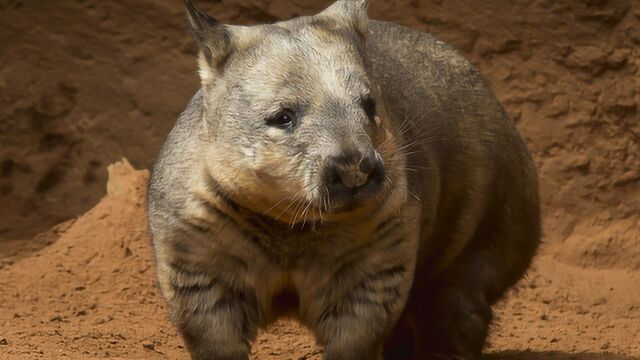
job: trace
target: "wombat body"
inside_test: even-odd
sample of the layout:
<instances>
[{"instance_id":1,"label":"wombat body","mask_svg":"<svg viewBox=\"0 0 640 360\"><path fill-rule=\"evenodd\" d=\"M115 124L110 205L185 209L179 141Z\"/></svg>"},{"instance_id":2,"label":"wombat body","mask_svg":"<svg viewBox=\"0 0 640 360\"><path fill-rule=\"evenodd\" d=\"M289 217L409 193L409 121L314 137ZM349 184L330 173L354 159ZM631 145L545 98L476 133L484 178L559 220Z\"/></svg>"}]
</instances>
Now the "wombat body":
<instances>
[{"instance_id":1,"label":"wombat body","mask_svg":"<svg viewBox=\"0 0 640 360\"><path fill-rule=\"evenodd\" d=\"M431 36L389 23L366 20L366 0L341 0L320 14L271 25L244 27L224 26L187 3L190 26L201 48L200 67L203 86L180 117L160 153L149 186L149 216L161 288L175 321L194 359L247 359L256 331L283 315L293 315L314 332L326 359L474 359L480 356L492 317L491 306L525 273L538 246L540 235L538 195L534 165L523 140L473 66L450 47Z\"/></svg>"}]
</instances>

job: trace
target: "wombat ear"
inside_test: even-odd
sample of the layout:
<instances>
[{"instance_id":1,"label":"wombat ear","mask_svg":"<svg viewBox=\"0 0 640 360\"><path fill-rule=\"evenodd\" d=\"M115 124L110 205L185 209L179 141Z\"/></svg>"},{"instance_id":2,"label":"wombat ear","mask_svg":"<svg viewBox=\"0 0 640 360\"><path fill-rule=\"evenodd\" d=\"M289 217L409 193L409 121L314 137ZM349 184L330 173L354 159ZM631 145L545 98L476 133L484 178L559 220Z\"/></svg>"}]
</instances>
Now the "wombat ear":
<instances>
[{"instance_id":1,"label":"wombat ear","mask_svg":"<svg viewBox=\"0 0 640 360\"><path fill-rule=\"evenodd\" d=\"M199 9L189 0L184 0L189 28L195 40L201 51L200 59L199 63L200 67L200 74L203 82L212 77L211 71L218 68L231 51L231 36L227 27L222 23Z\"/></svg>"},{"instance_id":2,"label":"wombat ear","mask_svg":"<svg viewBox=\"0 0 640 360\"><path fill-rule=\"evenodd\" d=\"M322 17L326 16L335 20L339 23L351 27L363 36L365 36L368 32L368 0L339 0L318 15Z\"/></svg>"}]
</instances>

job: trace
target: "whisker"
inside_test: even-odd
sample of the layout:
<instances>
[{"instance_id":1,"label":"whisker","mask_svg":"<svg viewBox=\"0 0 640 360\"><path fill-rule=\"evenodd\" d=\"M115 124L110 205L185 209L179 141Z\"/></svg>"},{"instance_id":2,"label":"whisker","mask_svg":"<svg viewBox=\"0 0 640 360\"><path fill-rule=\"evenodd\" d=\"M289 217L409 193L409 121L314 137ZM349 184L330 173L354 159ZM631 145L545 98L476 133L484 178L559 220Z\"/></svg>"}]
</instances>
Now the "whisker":
<instances>
[{"instance_id":1,"label":"whisker","mask_svg":"<svg viewBox=\"0 0 640 360\"><path fill-rule=\"evenodd\" d=\"M418 201L421 201L421 199L415 194L409 190L407 188L407 192Z\"/></svg>"}]
</instances>

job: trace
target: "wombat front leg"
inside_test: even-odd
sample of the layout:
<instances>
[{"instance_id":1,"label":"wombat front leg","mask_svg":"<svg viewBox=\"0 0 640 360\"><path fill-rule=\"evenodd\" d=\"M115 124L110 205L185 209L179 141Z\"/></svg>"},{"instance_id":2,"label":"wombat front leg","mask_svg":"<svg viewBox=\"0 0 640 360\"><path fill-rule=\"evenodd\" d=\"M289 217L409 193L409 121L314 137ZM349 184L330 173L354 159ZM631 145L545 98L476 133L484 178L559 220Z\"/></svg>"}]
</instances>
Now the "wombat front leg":
<instances>
[{"instance_id":1,"label":"wombat front leg","mask_svg":"<svg viewBox=\"0 0 640 360\"><path fill-rule=\"evenodd\" d=\"M168 299L173 319L185 341L193 360L237 360L248 359L250 348L250 342L255 336L259 314L259 308L255 294L250 289L240 289L231 287L219 276L212 276L204 272L188 270L181 266L172 268L173 275L167 285L165 293Z\"/></svg>"},{"instance_id":2,"label":"wombat front leg","mask_svg":"<svg viewBox=\"0 0 640 360\"><path fill-rule=\"evenodd\" d=\"M325 346L324 355L324 360L375 360L382 359L382 345L389 330L395 322L405 302L410 281L409 274L411 270L406 265L390 262L383 262L376 267L366 270L353 268L351 272L340 270L334 274L333 279L318 298L320 312L316 322L312 326L320 343Z\"/></svg>"}]
</instances>

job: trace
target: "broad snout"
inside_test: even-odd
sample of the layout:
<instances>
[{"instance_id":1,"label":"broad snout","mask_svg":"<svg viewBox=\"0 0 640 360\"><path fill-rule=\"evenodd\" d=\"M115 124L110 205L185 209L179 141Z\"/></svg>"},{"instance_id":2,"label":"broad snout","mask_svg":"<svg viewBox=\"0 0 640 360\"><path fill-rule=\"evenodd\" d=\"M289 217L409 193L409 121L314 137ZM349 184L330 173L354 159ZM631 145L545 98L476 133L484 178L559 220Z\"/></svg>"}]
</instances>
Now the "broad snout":
<instances>
[{"instance_id":1,"label":"broad snout","mask_svg":"<svg viewBox=\"0 0 640 360\"><path fill-rule=\"evenodd\" d=\"M340 153L338 156L331 156L327 159L325 171L325 181L331 202L338 203L344 205L353 201L362 200L375 194L380 190L384 182L385 174L384 164L375 151L372 150L365 153L358 151L349 151Z\"/></svg>"}]
</instances>

